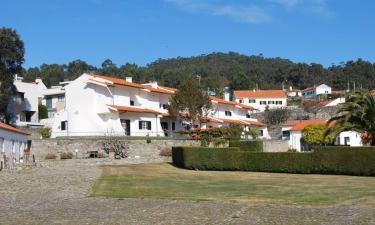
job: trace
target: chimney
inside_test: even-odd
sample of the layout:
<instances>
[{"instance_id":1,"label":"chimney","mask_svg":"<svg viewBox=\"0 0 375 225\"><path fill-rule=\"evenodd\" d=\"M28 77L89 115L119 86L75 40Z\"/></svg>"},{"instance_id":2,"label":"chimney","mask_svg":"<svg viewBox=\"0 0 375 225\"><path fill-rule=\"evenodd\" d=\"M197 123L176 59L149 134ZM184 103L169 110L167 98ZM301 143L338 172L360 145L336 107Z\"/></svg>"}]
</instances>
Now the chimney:
<instances>
[{"instance_id":1,"label":"chimney","mask_svg":"<svg viewBox=\"0 0 375 225\"><path fill-rule=\"evenodd\" d=\"M291 85L289 88L290 91L293 91L293 89Z\"/></svg>"},{"instance_id":2,"label":"chimney","mask_svg":"<svg viewBox=\"0 0 375 225\"><path fill-rule=\"evenodd\" d=\"M225 92L224 95L224 100L229 101L230 101L230 93L229 92Z\"/></svg>"},{"instance_id":3,"label":"chimney","mask_svg":"<svg viewBox=\"0 0 375 225\"><path fill-rule=\"evenodd\" d=\"M132 77L127 77L124 79L128 82L132 82Z\"/></svg>"}]
</instances>

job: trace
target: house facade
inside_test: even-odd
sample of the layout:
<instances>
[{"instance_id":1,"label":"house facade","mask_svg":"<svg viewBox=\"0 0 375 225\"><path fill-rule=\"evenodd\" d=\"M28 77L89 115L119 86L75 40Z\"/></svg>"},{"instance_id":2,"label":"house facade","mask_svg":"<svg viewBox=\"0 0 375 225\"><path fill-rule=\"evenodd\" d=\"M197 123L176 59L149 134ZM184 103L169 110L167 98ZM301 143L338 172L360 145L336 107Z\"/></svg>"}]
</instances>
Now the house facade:
<instances>
[{"instance_id":1,"label":"house facade","mask_svg":"<svg viewBox=\"0 0 375 225\"><path fill-rule=\"evenodd\" d=\"M282 140L288 140L289 147L298 151L302 151L302 147L301 140L303 136L302 132L304 128L310 125L326 125L327 120L321 119L314 119L310 120L300 120L290 121L282 126ZM358 132L352 131L341 132L336 138L335 143L337 145L342 145L354 147L362 146L361 136Z\"/></svg>"},{"instance_id":2,"label":"house facade","mask_svg":"<svg viewBox=\"0 0 375 225\"><path fill-rule=\"evenodd\" d=\"M282 108L287 106L287 97L286 93L282 90L236 90L238 91L234 91L234 98L236 102L246 105L250 106L259 110L259 111L263 111L266 109Z\"/></svg>"},{"instance_id":3,"label":"house facade","mask_svg":"<svg viewBox=\"0 0 375 225\"><path fill-rule=\"evenodd\" d=\"M231 101L227 99L221 99L216 97L210 96L211 101L213 106L211 110L210 115L207 119L207 122L203 124L202 129L206 129L218 127L224 127L229 126L233 124L239 125L244 128L245 131L249 131L251 129L255 129L259 130L260 138L269 139L271 138L268 132L267 125L255 119L251 118L251 113L258 111L258 110L250 106L245 105L237 102Z\"/></svg>"},{"instance_id":4,"label":"house facade","mask_svg":"<svg viewBox=\"0 0 375 225\"><path fill-rule=\"evenodd\" d=\"M317 85L310 87L309 87L301 91L302 93L302 97L305 98L314 98L320 95L327 95L332 93L332 88L327 85L323 84L319 85Z\"/></svg>"},{"instance_id":5,"label":"house facade","mask_svg":"<svg viewBox=\"0 0 375 225\"><path fill-rule=\"evenodd\" d=\"M188 125L183 118L172 118L169 114L167 108L171 97L178 89L161 86L154 82L143 84L133 83L131 78L121 79L106 76L91 74L84 74L64 87L65 93L65 105L64 109L55 113L50 125L52 129L52 137L65 136L96 136L115 135L120 136L124 135L129 136L166 136L175 135L174 131L185 129ZM218 127L233 123L240 123L249 127L252 123L261 126L260 122L242 122L247 120L251 120L250 115L254 108L234 102L212 97L210 98L215 107L209 114L202 128Z\"/></svg>"},{"instance_id":6,"label":"house facade","mask_svg":"<svg viewBox=\"0 0 375 225\"><path fill-rule=\"evenodd\" d=\"M35 82L29 83L22 81L22 77L15 76L14 84L17 90L14 96L12 96L8 104L7 111L13 115L13 119L12 124L19 126L28 126L39 125L38 114L38 103L42 96L42 92L46 87L41 79L36 79Z\"/></svg>"},{"instance_id":7,"label":"house facade","mask_svg":"<svg viewBox=\"0 0 375 225\"><path fill-rule=\"evenodd\" d=\"M30 136L30 134L20 129L11 126L4 123L0 122L0 155L4 155L6 156L8 160L12 160L15 162L19 162L23 156L24 150L26 149L30 149L29 134Z\"/></svg>"}]
</instances>

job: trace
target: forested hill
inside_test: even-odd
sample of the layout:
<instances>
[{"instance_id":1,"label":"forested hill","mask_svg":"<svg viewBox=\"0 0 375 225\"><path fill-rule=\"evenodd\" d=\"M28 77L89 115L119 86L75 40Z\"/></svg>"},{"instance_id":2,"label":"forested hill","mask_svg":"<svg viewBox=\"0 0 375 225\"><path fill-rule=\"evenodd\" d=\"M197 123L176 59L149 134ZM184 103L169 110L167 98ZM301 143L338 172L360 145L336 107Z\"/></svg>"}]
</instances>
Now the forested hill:
<instances>
[{"instance_id":1,"label":"forested hill","mask_svg":"<svg viewBox=\"0 0 375 225\"><path fill-rule=\"evenodd\" d=\"M111 60L105 60L99 69L80 60L75 60L66 65L50 64L44 64L39 67L31 68L25 70L23 75L26 81L32 81L37 76L42 77L47 86L56 85L61 81L74 79L84 72L92 72L111 76L114 75L121 77L132 76L135 82L146 82L155 80L164 85L174 87L178 86L185 77L191 75L199 75L201 78L201 83L204 87L221 88L228 86L234 89L251 89L257 87L264 89L275 88L280 89L283 83L287 86L291 85L295 88L304 88L316 84L325 83L337 89L346 89L349 81L351 86L355 83L357 87L370 88L375 88L375 65L370 62L359 59L355 61L348 61L339 65L335 65L325 68L319 64L315 64L295 63L287 59L277 58L266 58L261 55L257 56L249 56L231 52L229 53L215 53L186 58L180 57L169 59L160 59L144 67L138 66L134 64L115 65Z\"/></svg>"}]
</instances>

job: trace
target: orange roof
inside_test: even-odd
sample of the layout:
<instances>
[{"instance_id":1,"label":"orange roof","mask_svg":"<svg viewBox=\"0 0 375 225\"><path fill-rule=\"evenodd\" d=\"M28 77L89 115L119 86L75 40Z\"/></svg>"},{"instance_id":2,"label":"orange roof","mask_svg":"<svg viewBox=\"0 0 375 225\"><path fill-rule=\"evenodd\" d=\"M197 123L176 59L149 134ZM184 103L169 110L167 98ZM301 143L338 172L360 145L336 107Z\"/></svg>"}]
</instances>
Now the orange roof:
<instances>
[{"instance_id":1,"label":"orange roof","mask_svg":"<svg viewBox=\"0 0 375 225\"><path fill-rule=\"evenodd\" d=\"M246 125L250 125L244 121L237 119L223 119L221 118L219 119L225 123L233 124Z\"/></svg>"},{"instance_id":2,"label":"orange roof","mask_svg":"<svg viewBox=\"0 0 375 225\"><path fill-rule=\"evenodd\" d=\"M238 91L234 91L234 96L237 98L242 98L246 97L253 98L286 98L286 95L284 91L282 90L236 90Z\"/></svg>"},{"instance_id":3,"label":"orange roof","mask_svg":"<svg viewBox=\"0 0 375 225\"><path fill-rule=\"evenodd\" d=\"M313 85L315 86L311 86L304 89L301 91L306 91L313 90L317 88L317 85Z\"/></svg>"},{"instance_id":4,"label":"orange roof","mask_svg":"<svg viewBox=\"0 0 375 225\"><path fill-rule=\"evenodd\" d=\"M291 126L292 128L291 127L290 131L302 131L306 126L311 125L326 125L326 123L327 121L323 119L313 119L311 120L300 120L288 121L284 126L283 124L284 128L286 125L287 127Z\"/></svg>"},{"instance_id":5,"label":"orange roof","mask_svg":"<svg viewBox=\"0 0 375 225\"><path fill-rule=\"evenodd\" d=\"M268 126L266 124L259 121L252 120L246 119L241 120L244 121L250 124L250 125L257 126L262 126L260 127Z\"/></svg>"},{"instance_id":6,"label":"orange roof","mask_svg":"<svg viewBox=\"0 0 375 225\"><path fill-rule=\"evenodd\" d=\"M150 85L140 84L132 82L130 82L124 79L120 79L118 78L100 75L92 74L88 74L91 76L95 78L98 78L106 80L111 82L117 85L121 85L126 86L143 89L146 89L153 92L157 92L167 94L172 94L176 91L173 90L173 88L169 88L160 86L161 87L154 88Z\"/></svg>"},{"instance_id":7,"label":"orange roof","mask_svg":"<svg viewBox=\"0 0 375 225\"><path fill-rule=\"evenodd\" d=\"M253 108L253 107L238 103L233 101L229 101L219 98L213 96L209 96L209 98L213 101L215 101L222 104L232 105L239 106L242 108L247 109L255 110L255 108Z\"/></svg>"},{"instance_id":8,"label":"orange roof","mask_svg":"<svg viewBox=\"0 0 375 225\"><path fill-rule=\"evenodd\" d=\"M146 108L142 108L130 106L126 106L112 105L107 105L110 107L115 109L119 111L127 111L132 112L145 113L162 114L163 114L163 113L150 109Z\"/></svg>"},{"instance_id":9,"label":"orange roof","mask_svg":"<svg viewBox=\"0 0 375 225\"><path fill-rule=\"evenodd\" d=\"M2 122L0 122L0 129L8 130L9 131L18 133L26 135L30 135L31 134L27 132L20 129L18 129L14 127L9 125Z\"/></svg>"}]
</instances>

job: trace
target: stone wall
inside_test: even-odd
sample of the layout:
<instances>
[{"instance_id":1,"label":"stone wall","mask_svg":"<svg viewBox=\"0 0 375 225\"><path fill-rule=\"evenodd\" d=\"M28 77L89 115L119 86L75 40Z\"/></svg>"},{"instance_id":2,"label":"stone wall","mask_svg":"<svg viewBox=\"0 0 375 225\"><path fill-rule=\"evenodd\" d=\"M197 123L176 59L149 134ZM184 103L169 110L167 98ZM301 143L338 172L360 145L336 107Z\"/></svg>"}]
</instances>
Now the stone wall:
<instances>
[{"instance_id":1,"label":"stone wall","mask_svg":"<svg viewBox=\"0 0 375 225\"><path fill-rule=\"evenodd\" d=\"M284 140L265 140L267 141L263 141L263 148L264 152L287 152L289 148L288 141Z\"/></svg>"},{"instance_id":2,"label":"stone wall","mask_svg":"<svg viewBox=\"0 0 375 225\"><path fill-rule=\"evenodd\" d=\"M101 151L103 148L103 143L108 141L107 139L101 138L94 139L86 138L75 139L71 138L64 139L45 139L33 140L32 145L32 154L34 154L37 160L45 159L44 158L48 152L60 153L63 152L72 152L75 158L76 154L75 151L78 150L77 154L78 158L83 158L87 156L87 151L91 151L96 150ZM165 148L169 149L173 146L199 146L201 142L192 140L153 140L149 143L145 140L121 140L121 142L128 146L128 154L129 158L145 158L150 161L155 161L161 158L159 154L161 149Z\"/></svg>"}]
</instances>

